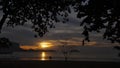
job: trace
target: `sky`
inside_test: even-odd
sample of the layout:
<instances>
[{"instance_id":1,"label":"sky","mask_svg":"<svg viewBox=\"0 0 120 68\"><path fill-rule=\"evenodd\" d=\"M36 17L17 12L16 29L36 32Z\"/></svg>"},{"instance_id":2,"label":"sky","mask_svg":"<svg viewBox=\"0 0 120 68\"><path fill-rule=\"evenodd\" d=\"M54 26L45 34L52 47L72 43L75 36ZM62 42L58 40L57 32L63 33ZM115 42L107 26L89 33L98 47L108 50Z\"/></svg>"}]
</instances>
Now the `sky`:
<instances>
[{"instance_id":1,"label":"sky","mask_svg":"<svg viewBox=\"0 0 120 68\"><path fill-rule=\"evenodd\" d=\"M6 26L5 24L2 30L2 34L1 32L0 37L6 37L10 39L11 41L19 43L22 46L35 46L39 44L37 43L44 42L49 42L53 44L55 46L59 45L63 45L63 42L66 42L68 46L69 45L73 45L78 46L82 45L82 41L84 37L81 33L82 33L83 30L81 26L80 28L80 22L84 19L80 19L76 18L76 14L77 13L73 12L68 16L69 20L68 22L63 24L63 23L60 22L56 23L55 24L56 28L49 29L49 32L47 33L42 37L35 38L35 36L34 38L35 32L31 29L31 25L30 22L25 23L24 26L17 26L13 28L11 27L6 27ZM86 46L101 46L99 47L103 46L101 47L107 46L111 46L118 45L117 43L111 44L110 41L104 40L102 38L102 32L100 33L92 32L94 33L90 33L90 40L92 41L88 42L86 40L85 45ZM4 13L0 12L0 19L1 17L3 14Z\"/></svg>"}]
</instances>

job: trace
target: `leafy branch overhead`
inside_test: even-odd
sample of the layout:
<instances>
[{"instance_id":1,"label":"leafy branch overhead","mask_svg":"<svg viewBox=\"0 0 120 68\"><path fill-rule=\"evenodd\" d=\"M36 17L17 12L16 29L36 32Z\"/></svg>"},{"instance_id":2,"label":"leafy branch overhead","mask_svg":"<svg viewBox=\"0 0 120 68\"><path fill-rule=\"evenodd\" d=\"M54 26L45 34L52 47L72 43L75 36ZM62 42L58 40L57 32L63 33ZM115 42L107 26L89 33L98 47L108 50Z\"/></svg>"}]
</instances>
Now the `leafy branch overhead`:
<instances>
[{"instance_id":1,"label":"leafy branch overhead","mask_svg":"<svg viewBox=\"0 0 120 68\"><path fill-rule=\"evenodd\" d=\"M17 25L24 25L24 23L28 22L26 21L31 21L33 25L32 27L34 30L35 31L40 35L38 36L42 36L48 31L48 27L52 28L54 27L53 23L54 25L54 22L58 22L59 21L57 17L57 15L61 15L62 17L66 17L68 12L67 11L71 12L70 11L67 2L62 0L56 1L58 0L2 0L1 3L2 8L1 9L4 13L4 15L2 19L3 19L5 15L5 19L8 19L7 24L8 26L12 26L13 27ZM4 20L4 22L1 20L1 28L3 24L2 23L6 22ZM63 12L65 13L60 13Z\"/></svg>"},{"instance_id":2,"label":"leafy branch overhead","mask_svg":"<svg viewBox=\"0 0 120 68\"><path fill-rule=\"evenodd\" d=\"M68 21L67 17L71 12L70 8L71 9L72 7L77 14L76 18L81 18L85 17L85 18L80 24L84 29L82 34L85 36L85 40L88 40L89 42L89 33L94 31L99 32L103 29L105 30L103 36L104 39L110 40L113 42L120 42L120 6L120 0L1 0L0 3L0 10L4 13L1 20L0 21L0 30L1 30L4 23L7 22L7 26L11 26L13 27L19 25L24 25L24 23L28 22L28 21L32 23L32 29L34 29L34 31L38 33L39 36L43 36L48 30L50 28L55 28L54 23L63 21L63 23L67 21ZM59 19L59 15L60 16L64 19L63 20Z\"/></svg>"}]
</instances>

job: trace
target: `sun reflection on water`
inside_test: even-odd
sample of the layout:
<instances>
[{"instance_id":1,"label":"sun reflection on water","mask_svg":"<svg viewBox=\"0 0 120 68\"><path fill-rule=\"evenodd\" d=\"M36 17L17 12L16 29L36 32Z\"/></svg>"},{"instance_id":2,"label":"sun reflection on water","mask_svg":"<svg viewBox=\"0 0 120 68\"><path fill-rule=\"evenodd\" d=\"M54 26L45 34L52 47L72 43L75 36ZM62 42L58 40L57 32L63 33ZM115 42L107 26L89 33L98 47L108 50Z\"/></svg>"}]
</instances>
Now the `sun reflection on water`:
<instances>
[{"instance_id":1,"label":"sun reflection on water","mask_svg":"<svg viewBox=\"0 0 120 68\"><path fill-rule=\"evenodd\" d=\"M45 56L46 58L46 54L47 53L43 52L41 54L41 60L44 60L42 61L46 60Z\"/></svg>"}]
</instances>

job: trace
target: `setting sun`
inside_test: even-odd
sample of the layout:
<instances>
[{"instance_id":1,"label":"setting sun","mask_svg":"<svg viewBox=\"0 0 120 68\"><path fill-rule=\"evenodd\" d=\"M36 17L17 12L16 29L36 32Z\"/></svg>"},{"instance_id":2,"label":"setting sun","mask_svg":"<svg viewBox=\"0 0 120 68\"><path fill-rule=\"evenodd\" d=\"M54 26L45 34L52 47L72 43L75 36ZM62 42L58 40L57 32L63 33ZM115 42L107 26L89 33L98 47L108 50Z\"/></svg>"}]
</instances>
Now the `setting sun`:
<instances>
[{"instance_id":1,"label":"setting sun","mask_svg":"<svg viewBox=\"0 0 120 68\"><path fill-rule=\"evenodd\" d=\"M52 43L48 42L42 42L38 45L42 48L47 48L52 46Z\"/></svg>"}]
</instances>

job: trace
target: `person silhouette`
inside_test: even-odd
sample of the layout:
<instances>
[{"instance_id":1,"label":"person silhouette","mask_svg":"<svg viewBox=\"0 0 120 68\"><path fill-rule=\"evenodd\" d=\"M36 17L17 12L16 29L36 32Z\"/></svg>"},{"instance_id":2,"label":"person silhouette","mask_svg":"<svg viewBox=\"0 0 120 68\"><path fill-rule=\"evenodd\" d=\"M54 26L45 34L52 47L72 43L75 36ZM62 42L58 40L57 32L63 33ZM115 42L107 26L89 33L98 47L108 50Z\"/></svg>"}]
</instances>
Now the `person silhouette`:
<instances>
[{"instance_id":1,"label":"person silhouette","mask_svg":"<svg viewBox=\"0 0 120 68\"><path fill-rule=\"evenodd\" d=\"M53 59L52 58L52 56L49 56L49 60Z\"/></svg>"},{"instance_id":2,"label":"person silhouette","mask_svg":"<svg viewBox=\"0 0 120 68\"><path fill-rule=\"evenodd\" d=\"M82 44L83 47L85 43L83 39Z\"/></svg>"}]
</instances>

